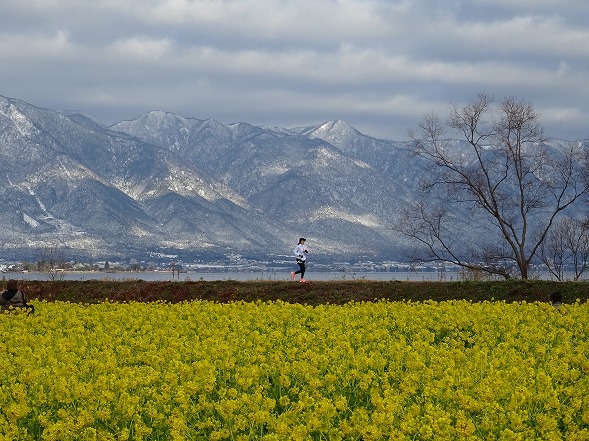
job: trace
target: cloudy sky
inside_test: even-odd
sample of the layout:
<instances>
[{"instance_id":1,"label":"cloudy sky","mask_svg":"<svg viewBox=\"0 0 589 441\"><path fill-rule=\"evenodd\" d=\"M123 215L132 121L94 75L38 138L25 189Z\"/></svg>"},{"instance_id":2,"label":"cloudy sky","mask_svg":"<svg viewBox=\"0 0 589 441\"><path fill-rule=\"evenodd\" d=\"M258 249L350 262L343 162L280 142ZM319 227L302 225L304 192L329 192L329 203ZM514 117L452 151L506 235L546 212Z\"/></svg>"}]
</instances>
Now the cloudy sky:
<instances>
[{"instance_id":1,"label":"cloudy sky","mask_svg":"<svg viewBox=\"0 0 589 441\"><path fill-rule=\"evenodd\" d=\"M445 115L451 103L464 103L481 91L501 97L513 96L531 101L539 113L547 135L570 140L589 137L589 1L585 0L18 0L0 0L0 95L23 100L42 108L80 110L108 124L136 117L151 110L166 110L186 117L287 127L314 125L333 119L344 119L365 134L395 140L405 140L407 129L415 127L424 113L432 111Z\"/></svg>"}]
</instances>

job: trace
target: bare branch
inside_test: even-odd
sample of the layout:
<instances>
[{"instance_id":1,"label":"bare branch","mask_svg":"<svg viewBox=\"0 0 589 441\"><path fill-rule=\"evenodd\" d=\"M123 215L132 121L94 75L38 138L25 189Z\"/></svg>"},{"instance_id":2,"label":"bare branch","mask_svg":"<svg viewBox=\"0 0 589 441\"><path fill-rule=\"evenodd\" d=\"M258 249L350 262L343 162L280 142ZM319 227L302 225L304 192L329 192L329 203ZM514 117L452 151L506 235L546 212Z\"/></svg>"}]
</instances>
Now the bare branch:
<instances>
[{"instance_id":1,"label":"bare branch","mask_svg":"<svg viewBox=\"0 0 589 441\"><path fill-rule=\"evenodd\" d=\"M482 93L463 106L452 105L446 124L442 124L438 114L427 113L419 125L419 139L411 132L413 153L433 162L432 173L424 188L427 192L421 205L412 207L412 214L404 219L404 234L421 244L428 251L423 257L457 264L465 267L480 265L491 273L509 277L514 264L520 277L527 279L529 268L557 218L589 192L587 167L589 156L587 145L563 146L557 143L550 147L545 144L546 139L537 113L530 102L512 97L505 98L498 103L489 95ZM449 223L467 209L470 214L460 228L477 226L485 229L485 236L464 255L458 249L465 246L464 241L452 236L452 227ZM437 194L447 206L444 212L433 210L425 199ZM463 138L462 142L449 139L447 129Z\"/></svg>"}]
</instances>

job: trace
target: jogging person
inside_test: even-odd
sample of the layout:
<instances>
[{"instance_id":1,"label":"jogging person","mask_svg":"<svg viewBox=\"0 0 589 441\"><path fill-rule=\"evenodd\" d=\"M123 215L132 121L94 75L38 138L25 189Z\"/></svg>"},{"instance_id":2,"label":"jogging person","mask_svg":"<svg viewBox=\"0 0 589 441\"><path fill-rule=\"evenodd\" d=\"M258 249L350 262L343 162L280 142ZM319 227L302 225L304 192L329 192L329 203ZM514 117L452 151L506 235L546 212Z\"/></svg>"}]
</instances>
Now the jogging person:
<instances>
[{"instance_id":1,"label":"jogging person","mask_svg":"<svg viewBox=\"0 0 589 441\"><path fill-rule=\"evenodd\" d=\"M305 270L306 256L308 252L308 248L305 244L306 240L305 238L300 238L298 244L294 250L294 254L296 258L296 262L300 269L294 272L291 272L291 280L294 280L296 274L300 274L300 283L306 283L306 280L304 278Z\"/></svg>"}]
</instances>

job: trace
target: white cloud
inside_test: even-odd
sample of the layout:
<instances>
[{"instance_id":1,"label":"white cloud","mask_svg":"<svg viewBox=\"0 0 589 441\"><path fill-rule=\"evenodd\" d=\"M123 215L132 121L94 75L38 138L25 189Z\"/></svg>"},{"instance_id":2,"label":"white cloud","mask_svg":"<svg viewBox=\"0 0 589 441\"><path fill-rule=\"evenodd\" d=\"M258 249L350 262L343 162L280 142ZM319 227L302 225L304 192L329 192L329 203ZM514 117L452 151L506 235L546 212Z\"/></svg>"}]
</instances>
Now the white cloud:
<instances>
[{"instance_id":1,"label":"white cloud","mask_svg":"<svg viewBox=\"0 0 589 441\"><path fill-rule=\"evenodd\" d=\"M137 59L148 60L153 62L167 54L172 45L171 41L167 39L156 39L136 37L134 37L121 40L117 40L111 45L111 49L118 54L127 57L132 57Z\"/></svg>"},{"instance_id":2,"label":"white cloud","mask_svg":"<svg viewBox=\"0 0 589 441\"><path fill-rule=\"evenodd\" d=\"M0 56L5 59L18 58L39 57L40 59L62 55L67 53L74 49L74 44L71 40L67 31L60 30L49 34L40 33L28 34L12 34L0 32Z\"/></svg>"},{"instance_id":3,"label":"white cloud","mask_svg":"<svg viewBox=\"0 0 589 441\"><path fill-rule=\"evenodd\" d=\"M589 2L568 0L543 1L479 0L239 0L23 0L3 5L0 20L0 94L20 98L42 107L80 109L110 124L158 108L187 116L272 125L308 125L332 119L344 119L370 135L400 139L426 110L445 111L450 101L463 102L482 90L500 96L521 96L536 105L545 119L547 134L571 138L587 136L586 116L589 112L589 92L585 84L589 73L589 29L581 18L589 9Z\"/></svg>"},{"instance_id":4,"label":"white cloud","mask_svg":"<svg viewBox=\"0 0 589 441\"><path fill-rule=\"evenodd\" d=\"M471 23L465 23L459 28L458 32L463 39L469 37L469 43L475 51L478 47L482 51L500 54L505 53L520 53L525 56L532 54L546 56L553 55L579 57L587 57L589 53L589 47L586 43L589 39L589 30L570 28L560 19L526 16L517 16L504 21L487 23L483 22Z\"/></svg>"}]
</instances>

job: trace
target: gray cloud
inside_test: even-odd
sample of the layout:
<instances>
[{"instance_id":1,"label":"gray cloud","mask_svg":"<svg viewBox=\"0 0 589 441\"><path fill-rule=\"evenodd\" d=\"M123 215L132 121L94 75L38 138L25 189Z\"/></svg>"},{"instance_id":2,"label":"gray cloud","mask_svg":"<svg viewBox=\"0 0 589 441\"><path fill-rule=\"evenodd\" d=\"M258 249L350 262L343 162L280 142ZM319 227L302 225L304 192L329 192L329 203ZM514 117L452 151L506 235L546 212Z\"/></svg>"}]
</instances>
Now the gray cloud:
<instances>
[{"instance_id":1,"label":"gray cloud","mask_svg":"<svg viewBox=\"0 0 589 441\"><path fill-rule=\"evenodd\" d=\"M446 112L450 102L464 102L483 90L501 97L514 95L531 101L540 113L548 135L568 139L589 137L589 92L585 86L589 72L589 27L580 19L589 13L587 1L429 0L132 0L23 0L0 6L0 94L21 99L42 107L81 110L107 123L133 118L149 110L161 109L185 116L291 127L314 124L333 119L344 119L365 133L391 139L404 139L407 128L415 127L421 115L428 111Z\"/></svg>"}]
</instances>

